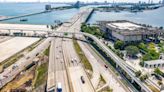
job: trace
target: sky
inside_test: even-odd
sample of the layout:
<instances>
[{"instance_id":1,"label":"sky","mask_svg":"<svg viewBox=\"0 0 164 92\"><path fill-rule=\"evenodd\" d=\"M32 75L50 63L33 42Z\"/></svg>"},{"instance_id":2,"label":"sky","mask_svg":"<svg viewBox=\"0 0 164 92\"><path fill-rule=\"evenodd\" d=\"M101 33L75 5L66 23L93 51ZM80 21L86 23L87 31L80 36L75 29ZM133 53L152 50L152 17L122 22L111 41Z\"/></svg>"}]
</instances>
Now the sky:
<instances>
[{"instance_id":1,"label":"sky","mask_svg":"<svg viewBox=\"0 0 164 92\"><path fill-rule=\"evenodd\" d=\"M0 0L2 2L5 1L5 2L37 2L40 1L40 2L76 2L77 0ZM149 0L114 0L115 2L139 2L139 1L148 2ZM102 2L105 1L105 0L79 0L79 1L83 1L83 2L94 2L94 1ZM153 2L159 2L160 0L153 0ZM113 0L106 0L106 1L108 1L108 2L113 2ZM151 0L150 0L151 1Z\"/></svg>"}]
</instances>

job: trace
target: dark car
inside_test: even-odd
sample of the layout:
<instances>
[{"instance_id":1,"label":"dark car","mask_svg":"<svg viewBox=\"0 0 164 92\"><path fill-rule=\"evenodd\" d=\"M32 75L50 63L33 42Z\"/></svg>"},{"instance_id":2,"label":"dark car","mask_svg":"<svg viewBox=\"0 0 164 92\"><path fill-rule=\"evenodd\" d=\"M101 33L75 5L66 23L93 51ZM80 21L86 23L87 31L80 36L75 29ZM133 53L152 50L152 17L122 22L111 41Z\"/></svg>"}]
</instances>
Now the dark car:
<instances>
[{"instance_id":1,"label":"dark car","mask_svg":"<svg viewBox=\"0 0 164 92\"><path fill-rule=\"evenodd\" d=\"M108 66L106 65L103 66L106 68L108 68Z\"/></svg>"},{"instance_id":2,"label":"dark car","mask_svg":"<svg viewBox=\"0 0 164 92\"><path fill-rule=\"evenodd\" d=\"M85 77L81 76L81 81L84 85L85 81L84 78Z\"/></svg>"},{"instance_id":3,"label":"dark car","mask_svg":"<svg viewBox=\"0 0 164 92\"><path fill-rule=\"evenodd\" d=\"M161 80L162 80L162 77L160 75L156 74L151 74L154 75L156 79Z\"/></svg>"}]
</instances>

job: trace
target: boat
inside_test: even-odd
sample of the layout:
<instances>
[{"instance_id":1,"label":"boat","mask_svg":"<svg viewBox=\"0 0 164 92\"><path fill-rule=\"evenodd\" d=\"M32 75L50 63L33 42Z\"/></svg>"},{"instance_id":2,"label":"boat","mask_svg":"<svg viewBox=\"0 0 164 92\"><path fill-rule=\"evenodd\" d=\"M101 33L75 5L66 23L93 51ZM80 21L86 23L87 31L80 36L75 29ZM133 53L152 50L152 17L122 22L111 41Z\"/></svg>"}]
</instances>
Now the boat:
<instances>
[{"instance_id":1,"label":"boat","mask_svg":"<svg viewBox=\"0 0 164 92\"><path fill-rule=\"evenodd\" d=\"M20 19L20 21L28 21L28 19Z\"/></svg>"}]
</instances>

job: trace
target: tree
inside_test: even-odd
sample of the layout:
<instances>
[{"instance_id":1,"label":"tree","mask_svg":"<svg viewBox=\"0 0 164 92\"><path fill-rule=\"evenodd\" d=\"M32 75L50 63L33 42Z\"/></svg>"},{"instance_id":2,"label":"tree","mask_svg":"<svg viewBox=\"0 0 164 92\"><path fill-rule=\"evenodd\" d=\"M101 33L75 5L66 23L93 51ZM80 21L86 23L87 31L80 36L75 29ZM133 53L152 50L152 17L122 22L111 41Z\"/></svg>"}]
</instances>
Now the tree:
<instances>
[{"instance_id":1,"label":"tree","mask_svg":"<svg viewBox=\"0 0 164 92\"><path fill-rule=\"evenodd\" d=\"M158 81L158 85L162 85L163 84L162 81Z\"/></svg>"},{"instance_id":2,"label":"tree","mask_svg":"<svg viewBox=\"0 0 164 92\"><path fill-rule=\"evenodd\" d=\"M118 40L118 41L115 42L114 47L115 49L119 49L122 50L124 46L125 45L123 41Z\"/></svg>"},{"instance_id":3,"label":"tree","mask_svg":"<svg viewBox=\"0 0 164 92\"><path fill-rule=\"evenodd\" d=\"M155 44L151 42L151 43L148 44L149 51L150 50L155 50L153 51L157 50L155 48Z\"/></svg>"},{"instance_id":4,"label":"tree","mask_svg":"<svg viewBox=\"0 0 164 92\"><path fill-rule=\"evenodd\" d=\"M144 43L140 43L138 46L139 48L145 51L147 51L147 47Z\"/></svg>"},{"instance_id":5,"label":"tree","mask_svg":"<svg viewBox=\"0 0 164 92\"><path fill-rule=\"evenodd\" d=\"M154 71L154 73L158 74L159 75L163 76L164 73L158 68L157 67Z\"/></svg>"},{"instance_id":6,"label":"tree","mask_svg":"<svg viewBox=\"0 0 164 92\"><path fill-rule=\"evenodd\" d=\"M127 51L127 55L132 56L132 57L137 56L135 55L139 53L139 49L135 46L129 46L124 49Z\"/></svg>"},{"instance_id":7,"label":"tree","mask_svg":"<svg viewBox=\"0 0 164 92\"><path fill-rule=\"evenodd\" d=\"M153 50L149 50L147 54L144 55L142 59L144 60L142 61L146 61L159 59L160 53L157 52Z\"/></svg>"},{"instance_id":8,"label":"tree","mask_svg":"<svg viewBox=\"0 0 164 92\"><path fill-rule=\"evenodd\" d=\"M135 73L136 77L139 77L141 75L141 71L140 70L136 72Z\"/></svg>"},{"instance_id":9,"label":"tree","mask_svg":"<svg viewBox=\"0 0 164 92\"><path fill-rule=\"evenodd\" d=\"M143 74L140 78L141 81L146 81L144 80L148 79L148 77L146 73L144 76Z\"/></svg>"}]
</instances>

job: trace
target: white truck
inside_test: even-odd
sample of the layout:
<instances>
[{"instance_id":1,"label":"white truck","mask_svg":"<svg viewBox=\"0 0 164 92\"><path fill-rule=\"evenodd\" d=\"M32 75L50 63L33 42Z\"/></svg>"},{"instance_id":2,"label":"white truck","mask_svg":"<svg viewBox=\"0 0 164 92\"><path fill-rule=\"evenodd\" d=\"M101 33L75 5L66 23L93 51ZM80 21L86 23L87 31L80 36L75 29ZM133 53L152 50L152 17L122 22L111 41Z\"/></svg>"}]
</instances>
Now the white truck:
<instances>
[{"instance_id":1,"label":"white truck","mask_svg":"<svg viewBox=\"0 0 164 92\"><path fill-rule=\"evenodd\" d=\"M57 92L62 92L62 86L60 82L57 84Z\"/></svg>"}]
</instances>

